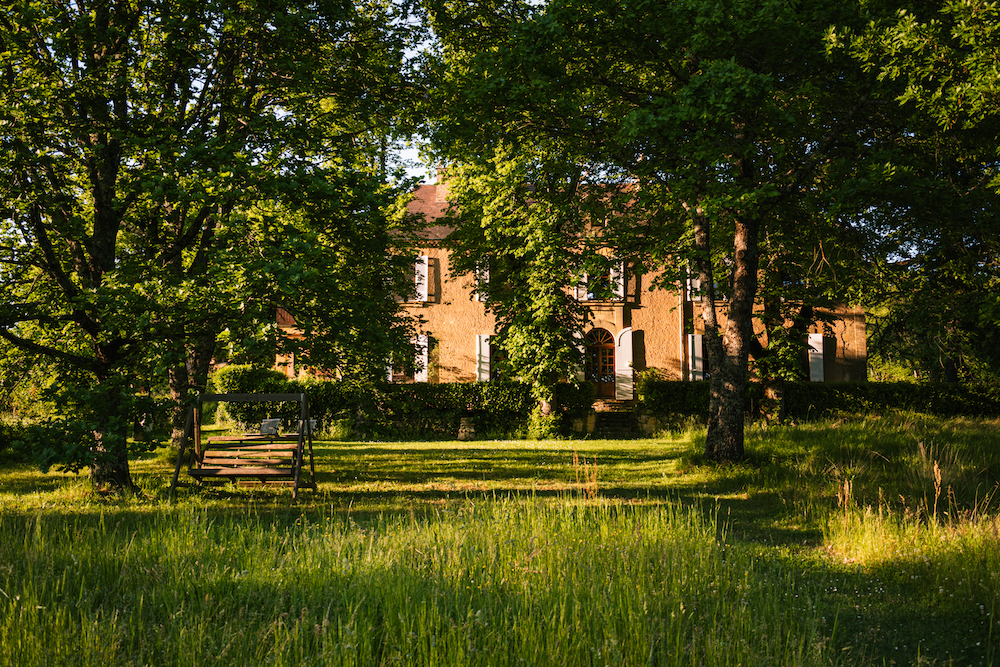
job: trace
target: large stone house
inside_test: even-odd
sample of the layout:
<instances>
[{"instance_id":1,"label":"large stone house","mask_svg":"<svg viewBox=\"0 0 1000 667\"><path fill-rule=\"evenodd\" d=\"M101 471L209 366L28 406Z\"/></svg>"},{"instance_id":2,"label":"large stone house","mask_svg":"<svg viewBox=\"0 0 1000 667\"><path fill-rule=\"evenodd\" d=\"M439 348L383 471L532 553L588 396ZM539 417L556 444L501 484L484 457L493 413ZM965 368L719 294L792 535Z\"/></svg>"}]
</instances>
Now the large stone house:
<instances>
[{"instance_id":1,"label":"large stone house","mask_svg":"<svg viewBox=\"0 0 1000 667\"><path fill-rule=\"evenodd\" d=\"M614 298L587 301L591 314L584 337L586 366L582 377L596 385L596 395L601 398L625 400L633 399L635 373L649 369L658 369L663 377L680 380L703 380L706 368L702 347L701 300L683 285L678 292L648 289L650 277L633 273L623 266ZM394 381L457 382L487 381L492 377L490 337L494 332L495 320L478 297L471 276L455 276L450 272L448 251L441 244L452 228L434 224L447 209L447 186L443 184L420 185L409 210L422 214L428 223L414 268L416 296L404 306L423 321L417 345L419 357L412 373L392 373ZM808 334L808 359L803 358L803 369L813 381L864 380L866 375L865 315L863 309L844 306L834 310L832 323L814 326ZM587 300L590 295L584 286L577 290L576 298ZM567 376L582 370L567 369Z\"/></svg>"},{"instance_id":2,"label":"large stone house","mask_svg":"<svg viewBox=\"0 0 1000 667\"><path fill-rule=\"evenodd\" d=\"M592 299L585 286L578 289L575 297L587 301L591 315L584 335L585 369L567 369L567 376L575 375L594 384L598 399L633 400L635 373L655 368L663 378L679 380L704 380L706 369L702 343L701 300L684 284L677 291L648 289L652 276L639 275L622 266L612 281L618 285L613 299ZM389 380L397 382L483 382L493 378L491 359L495 353L489 344L497 323L476 293L471 276L455 276L450 272L448 251L441 243L453 229L436 223L448 209L446 184L421 184L409 206L411 212L422 214L427 223L414 264L415 295L403 307L422 321L416 345L417 357L412 364L405 364L388 371ZM813 381L858 381L866 378L865 315L863 309L843 306L832 312L832 323L813 326L808 333L807 357L803 355L803 372ZM291 374L297 372L291 359L283 359L285 371ZM290 328L295 326L289 319L278 324Z\"/></svg>"}]
</instances>

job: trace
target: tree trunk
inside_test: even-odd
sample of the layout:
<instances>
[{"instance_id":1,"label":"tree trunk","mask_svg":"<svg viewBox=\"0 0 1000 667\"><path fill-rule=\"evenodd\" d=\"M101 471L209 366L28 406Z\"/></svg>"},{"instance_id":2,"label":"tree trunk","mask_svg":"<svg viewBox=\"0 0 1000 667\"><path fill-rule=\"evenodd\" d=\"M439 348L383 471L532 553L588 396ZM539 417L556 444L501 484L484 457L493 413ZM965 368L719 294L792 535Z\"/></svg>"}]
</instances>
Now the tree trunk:
<instances>
[{"instance_id":1,"label":"tree trunk","mask_svg":"<svg viewBox=\"0 0 1000 667\"><path fill-rule=\"evenodd\" d=\"M127 447L114 448L112 452L105 452L101 446L97 446L96 451L97 456L90 469L90 476L91 482L95 489L107 489L112 491L133 493L139 491L139 487L135 485L130 475L130 470L127 453Z\"/></svg>"},{"instance_id":2,"label":"tree trunk","mask_svg":"<svg viewBox=\"0 0 1000 667\"><path fill-rule=\"evenodd\" d=\"M737 217L735 223L734 254L734 274L725 332L720 346L722 354L718 356L709 350L709 365L712 372L710 390L712 396L708 429L705 446L705 456L716 461L738 461L744 457L744 408L748 377L749 348L752 335L753 306L757 290L757 274L759 266L758 238L760 225L758 219ZM714 311L714 297L706 306Z\"/></svg>"},{"instance_id":3,"label":"tree trunk","mask_svg":"<svg viewBox=\"0 0 1000 667\"><path fill-rule=\"evenodd\" d=\"M94 403L90 406L97 420L97 427L94 432L94 444L91 451L90 480L95 489L104 489L120 493L134 493L140 490L131 479L128 455L128 421L124 391L131 391L124 379L110 376L99 377L98 390L93 393L89 400Z\"/></svg>"},{"instance_id":4,"label":"tree trunk","mask_svg":"<svg viewBox=\"0 0 1000 667\"><path fill-rule=\"evenodd\" d=\"M203 394L207 388L208 376L216 344L216 336L214 332L204 332L195 338L191 349L187 351L185 361L169 371L169 383L171 395L174 405L171 428L171 447L179 452L184 436L184 428L186 423L188 390L194 389Z\"/></svg>"}]
</instances>

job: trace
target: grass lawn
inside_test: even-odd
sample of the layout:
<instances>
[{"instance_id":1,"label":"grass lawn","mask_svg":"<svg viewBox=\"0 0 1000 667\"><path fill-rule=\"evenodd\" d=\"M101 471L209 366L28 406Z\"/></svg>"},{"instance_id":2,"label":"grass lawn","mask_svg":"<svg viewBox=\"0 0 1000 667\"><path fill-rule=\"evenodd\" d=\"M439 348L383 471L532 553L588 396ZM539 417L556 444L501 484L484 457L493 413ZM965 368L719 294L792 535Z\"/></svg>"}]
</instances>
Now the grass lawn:
<instances>
[{"instance_id":1,"label":"grass lawn","mask_svg":"<svg viewBox=\"0 0 1000 667\"><path fill-rule=\"evenodd\" d=\"M727 466L706 465L699 457L701 433L689 432L636 441L316 443L319 491L304 490L293 504L289 489L186 487L171 501L167 489L173 468L164 454L153 454L132 465L144 496L125 499L94 494L85 479L0 463L0 665L643 665L987 665L1000 664L1000 422L942 420L910 415L748 431L748 462Z\"/></svg>"}]
</instances>

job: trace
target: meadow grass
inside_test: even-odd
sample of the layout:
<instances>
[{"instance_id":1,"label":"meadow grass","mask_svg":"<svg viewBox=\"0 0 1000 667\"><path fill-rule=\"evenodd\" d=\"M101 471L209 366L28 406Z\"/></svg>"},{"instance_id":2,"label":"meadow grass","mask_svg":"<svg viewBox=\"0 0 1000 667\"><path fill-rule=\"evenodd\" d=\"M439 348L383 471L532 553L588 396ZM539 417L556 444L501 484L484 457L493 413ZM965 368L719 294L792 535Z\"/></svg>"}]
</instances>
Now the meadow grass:
<instances>
[{"instance_id":1,"label":"meadow grass","mask_svg":"<svg viewBox=\"0 0 1000 667\"><path fill-rule=\"evenodd\" d=\"M634 441L317 443L318 488L292 503L288 489L186 487L171 501L166 490L173 467L164 453L136 461L133 474L145 493L133 499L94 494L84 479L9 465L0 470L0 665L392 665L754 665L997 664L1000 631L1000 525L996 487L1000 474L998 422L932 419L908 414L850 422L749 429L747 462L721 467L700 460L700 433L693 431Z\"/></svg>"}]
</instances>

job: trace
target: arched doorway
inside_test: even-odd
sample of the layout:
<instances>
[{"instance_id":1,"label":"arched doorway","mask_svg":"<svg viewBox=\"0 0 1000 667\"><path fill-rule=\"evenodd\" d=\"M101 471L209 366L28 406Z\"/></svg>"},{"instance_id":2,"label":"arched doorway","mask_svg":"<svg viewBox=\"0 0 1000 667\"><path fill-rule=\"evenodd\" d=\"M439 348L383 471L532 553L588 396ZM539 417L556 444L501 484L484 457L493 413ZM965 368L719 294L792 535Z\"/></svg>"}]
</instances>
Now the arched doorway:
<instances>
[{"instance_id":1,"label":"arched doorway","mask_svg":"<svg viewBox=\"0 0 1000 667\"><path fill-rule=\"evenodd\" d=\"M598 328L592 330L586 334L585 371L585 380L595 384L596 389L595 395L599 398L615 398L615 343L614 336L606 330Z\"/></svg>"}]
</instances>

